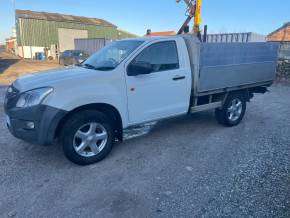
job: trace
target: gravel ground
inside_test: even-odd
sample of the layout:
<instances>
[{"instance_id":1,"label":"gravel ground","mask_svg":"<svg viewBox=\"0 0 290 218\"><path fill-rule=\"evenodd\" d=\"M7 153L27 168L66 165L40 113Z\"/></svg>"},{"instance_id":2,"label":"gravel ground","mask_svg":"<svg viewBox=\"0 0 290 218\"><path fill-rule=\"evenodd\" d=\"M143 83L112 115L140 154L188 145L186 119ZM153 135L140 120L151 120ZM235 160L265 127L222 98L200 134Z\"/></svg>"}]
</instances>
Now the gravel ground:
<instances>
[{"instance_id":1,"label":"gravel ground","mask_svg":"<svg viewBox=\"0 0 290 218\"><path fill-rule=\"evenodd\" d=\"M85 167L76 166L65 159L60 146L43 147L26 143L12 137L7 131L2 106L0 110L0 217L137 217L290 217L290 87L279 84L271 87L271 92L264 95L257 95L249 105L245 119L239 126L232 128L226 128L217 124L211 111L160 122L154 126L147 135L127 140L121 144L117 144L108 158L97 164ZM4 87L0 91L0 104L3 105ZM144 130L149 130L147 125ZM132 135L137 135L135 130Z\"/></svg>"},{"instance_id":2,"label":"gravel ground","mask_svg":"<svg viewBox=\"0 0 290 218\"><path fill-rule=\"evenodd\" d=\"M0 50L0 85L7 85L11 83L19 77L23 75L35 72L52 69L55 68L59 68L60 66L57 61L41 61L26 59L21 59L18 57L8 52Z\"/></svg>"}]
</instances>

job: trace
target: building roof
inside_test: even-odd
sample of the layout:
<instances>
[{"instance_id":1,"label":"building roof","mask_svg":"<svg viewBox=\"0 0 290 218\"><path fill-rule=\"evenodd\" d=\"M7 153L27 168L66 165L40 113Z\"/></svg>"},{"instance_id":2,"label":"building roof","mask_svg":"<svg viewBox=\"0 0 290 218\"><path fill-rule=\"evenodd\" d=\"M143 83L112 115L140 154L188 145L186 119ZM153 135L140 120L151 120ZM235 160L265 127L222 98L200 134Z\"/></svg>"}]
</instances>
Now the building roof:
<instances>
[{"instance_id":1,"label":"building roof","mask_svg":"<svg viewBox=\"0 0 290 218\"><path fill-rule=\"evenodd\" d=\"M289 25L290 27L290 22L285 23L282 27L281 27L269 34L268 37L269 37L275 34L281 30L288 27Z\"/></svg>"},{"instance_id":2,"label":"building roof","mask_svg":"<svg viewBox=\"0 0 290 218\"><path fill-rule=\"evenodd\" d=\"M137 37L139 36L135 34L119 28L117 30L119 34L123 34L133 37Z\"/></svg>"},{"instance_id":3,"label":"building roof","mask_svg":"<svg viewBox=\"0 0 290 218\"><path fill-rule=\"evenodd\" d=\"M176 35L176 32L174 31L167 31L163 32L152 32L148 35L147 33L145 36L165 36L172 35Z\"/></svg>"},{"instance_id":4,"label":"building roof","mask_svg":"<svg viewBox=\"0 0 290 218\"><path fill-rule=\"evenodd\" d=\"M116 27L115 25L105 20L101 19L84 17L81 16L67 15L57 13L39 12L27 10L16 10L16 17L19 18L33 19L42 20L52 21L61 22L77 23L81 24L90 25L103 26L112 27Z\"/></svg>"}]
</instances>

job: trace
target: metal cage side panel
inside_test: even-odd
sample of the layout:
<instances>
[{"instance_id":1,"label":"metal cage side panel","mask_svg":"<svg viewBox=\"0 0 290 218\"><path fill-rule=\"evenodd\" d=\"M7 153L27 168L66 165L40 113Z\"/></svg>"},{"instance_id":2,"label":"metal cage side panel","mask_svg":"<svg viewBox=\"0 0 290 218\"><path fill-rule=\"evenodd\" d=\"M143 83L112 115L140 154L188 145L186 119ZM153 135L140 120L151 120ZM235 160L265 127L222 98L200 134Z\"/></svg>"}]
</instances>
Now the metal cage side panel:
<instances>
[{"instance_id":1,"label":"metal cage side panel","mask_svg":"<svg viewBox=\"0 0 290 218\"><path fill-rule=\"evenodd\" d=\"M278 43L220 43L216 44L204 43L201 44L200 65L200 72L197 90L199 92L204 92L238 86L247 85L274 80L275 76L277 61Z\"/></svg>"}]
</instances>

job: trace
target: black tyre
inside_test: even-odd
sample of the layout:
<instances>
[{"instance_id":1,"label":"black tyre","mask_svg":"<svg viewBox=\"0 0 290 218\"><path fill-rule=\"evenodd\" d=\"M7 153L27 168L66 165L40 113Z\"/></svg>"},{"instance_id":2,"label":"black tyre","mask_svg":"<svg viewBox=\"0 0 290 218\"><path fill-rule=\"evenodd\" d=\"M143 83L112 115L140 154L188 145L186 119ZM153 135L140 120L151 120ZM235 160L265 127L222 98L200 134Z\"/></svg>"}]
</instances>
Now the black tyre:
<instances>
[{"instance_id":1,"label":"black tyre","mask_svg":"<svg viewBox=\"0 0 290 218\"><path fill-rule=\"evenodd\" d=\"M100 161L104 159L110 152L112 148L114 140L114 132L113 127L109 119L104 113L96 111L89 110L87 111L79 112L75 114L64 124L61 136L61 140L63 145L63 149L64 153L69 160L79 165L86 165L95 163Z\"/></svg>"},{"instance_id":2,"label":"black tyre","mask_svg":"<svg viewBox=\"0 0 290 218\"><path fill-rule=\"evenodd\" d=\"M246 102L247 102L245 93L241 92L236 92L238 93L230 93L227 98L222 108L220 109L216 109L215 114L217 121L221 124L225 126L230 127L238 125L242 120L245 114L246 108Z\"/></svg>"}]
</instances>

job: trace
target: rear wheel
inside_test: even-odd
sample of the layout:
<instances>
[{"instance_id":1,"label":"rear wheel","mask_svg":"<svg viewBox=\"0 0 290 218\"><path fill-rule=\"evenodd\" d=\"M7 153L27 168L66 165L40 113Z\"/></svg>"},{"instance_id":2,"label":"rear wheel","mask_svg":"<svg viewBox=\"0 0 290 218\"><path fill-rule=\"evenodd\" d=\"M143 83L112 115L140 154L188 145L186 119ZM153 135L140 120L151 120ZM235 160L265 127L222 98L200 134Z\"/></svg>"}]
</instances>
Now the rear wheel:
<instances>
[{"instance_id":1,"label":"rear wheel","mask_svg":"<svg viewBox=\"0 0 290 218\"><path fill-rule=\"evenodd\" d=\"M113 128L110 121L106 115L100 112L96 111L84 111L76 114L67 121L64 125L61 138L62 138L63 147L64 153L69 160L77 164L82 165L86 165L90 164L95 163L104 159L110 152L112 148L114 140L114 133Z\"/></svg>"},{"instance_id":2,"label":"rear wheel","mask_svg":"<svg viewBox=\"0 0 290 218\"><path fill-rule=\"evenodd\" d=\"M216 109L215 114L217 121L222 125L230 127L238 125L242 120L245 114L246 108L246 97L244 93L230 93L227 98L222 108L220 109Z\"/></svg>"}]
</instances>

